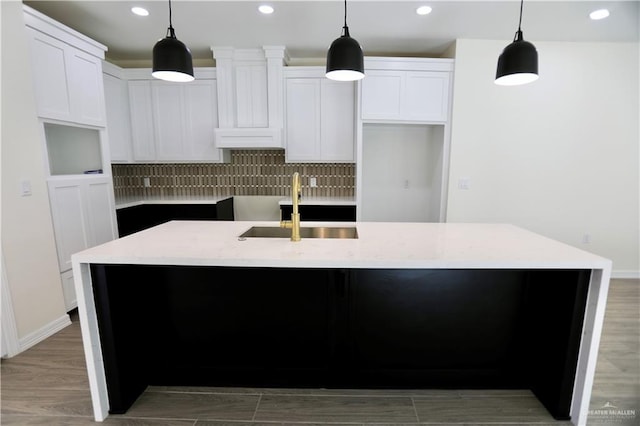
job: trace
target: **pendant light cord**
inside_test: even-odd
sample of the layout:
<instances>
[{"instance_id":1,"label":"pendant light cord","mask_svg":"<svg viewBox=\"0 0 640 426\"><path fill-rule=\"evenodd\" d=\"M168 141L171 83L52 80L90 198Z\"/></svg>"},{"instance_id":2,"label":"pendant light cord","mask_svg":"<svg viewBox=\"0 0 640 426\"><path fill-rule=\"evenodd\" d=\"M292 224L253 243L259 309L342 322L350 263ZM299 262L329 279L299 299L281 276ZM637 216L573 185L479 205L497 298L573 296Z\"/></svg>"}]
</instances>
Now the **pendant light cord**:
<instances>
[{"instance_id":1,"label":"pendant light cord","mask_svg":"<svg viewBox=\"0 0 640 426\"><path fill-rule=\"evenodd\" d=\"M346 28L347 24L347 0L345 0L344 3L344 25Z\"/></svg>"},{"instance_id":2,"label":"pendant light cord","mask_svg":"<svg viewBox=\"0 0 640 426\"><path fill-rule=\"evenodd\" d=\"M347 24L347 0L345 0L344 3L344 23L342 36L350 37L349 30Z\"/></svg>"},{"instance_id":3,"label":"pendant light cord","mask_svg":"<svg viewBox=\"0 0 640 426\"><path fill-rule=\"evenodd\" d=\"M172 25L172 15L171 0L169 0L169 28L168 26L166 37L175 38L176 38L174 29Z\"/></svg>"},{"instance_id":4,"label":"pendant light cord","mask_svg":"<svg viewBox=\"0 0 640 426\"><path fill-rule=\"evenodd\" d=\"M514 41L518 40L522 40L522 35L521 26L523 11L523 4L524 0L521 0L520 11L519 20L518 29L515 34L514 39Z\"/></svg>"},{"instance_id":5,"label":"pendant light cord","mask_svg":"<svg viewBox=\"0 0 640 426\"><path fill-rule=\"evenodd\" d=\"M523 4L524 0L521 0L520 12L519 21L518 29L519 31L521 30L521 26L523 11Z\"/></svg>"}]
</instances>

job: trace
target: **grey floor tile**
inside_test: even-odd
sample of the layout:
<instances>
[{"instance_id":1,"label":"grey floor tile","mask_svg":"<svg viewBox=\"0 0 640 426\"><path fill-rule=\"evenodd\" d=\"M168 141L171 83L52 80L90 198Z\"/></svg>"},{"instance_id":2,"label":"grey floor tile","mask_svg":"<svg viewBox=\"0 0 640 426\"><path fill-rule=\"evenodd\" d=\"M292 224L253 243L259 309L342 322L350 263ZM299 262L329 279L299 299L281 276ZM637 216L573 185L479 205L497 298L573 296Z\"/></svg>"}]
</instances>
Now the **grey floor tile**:
<instances>
[{"instance_id":1,"label":"grey floor tile","mask_svg":"<svg viewBox=\"0 0 640 426\"><path fill-rule=\"evenodd\" d=\"M498 396L476 397L444 398L413 398L419 422L449 422L457 423L490 422L554 422L553 418L537 399L532 395L530 396Z\"/></svg>"},{"instance_id":2,"label":"grey floor tile","mask_svg":"<svg viewBox=\"0 0 640 426\"><path fill-rule=\"evenodd\" d=\"M191 420L203 419L222 420L252 420L260 396L254 395L246 395L172 392L144 392L123 417L136 418L155 418Z\"/></svg>"},{"instance_id":3,"label":"grey floor tile","mask_svg":"<svg viewBox=\"0 0 640 426\"><path fill-rule=\"evenodd\" d=\"M88 426L92 425L97 426L101 425L110 426L193 426L195 421L183 421L154 419L136 419L120 418L111 414L104 422L95 422L93 418L85 417L53 416L44 417L38 416L3 415L0 422L4 426Z\"/></svg>"},{"instance_id":4,"label":"grey floor tile","mask_svg":"<svg viewBox=\"0 0 640 426\"><path fill-rule=\"evenodd\" d=\"M35 392L31 389L11 389L10 392L2 392L2 415L10 415L23 414L45 416L81 416L93 418L93 411L91 403L90 393L87 391L68 390L64 391L53 389L39 389Z\"/></svg>"},{"instance_id":5,"label":"grey floor tile","mask_svg":"<svg viewBox=\"0 0 640 426\"><path fill-rule=\"evenodd\" d=\"M403 396L377 396L373 397L343 396L290 395L286 396L274 395L262 395L256 414L255 421L303 422L389 422L400 423L417 421L411 398Z\"/></svg>"}]
</instances>

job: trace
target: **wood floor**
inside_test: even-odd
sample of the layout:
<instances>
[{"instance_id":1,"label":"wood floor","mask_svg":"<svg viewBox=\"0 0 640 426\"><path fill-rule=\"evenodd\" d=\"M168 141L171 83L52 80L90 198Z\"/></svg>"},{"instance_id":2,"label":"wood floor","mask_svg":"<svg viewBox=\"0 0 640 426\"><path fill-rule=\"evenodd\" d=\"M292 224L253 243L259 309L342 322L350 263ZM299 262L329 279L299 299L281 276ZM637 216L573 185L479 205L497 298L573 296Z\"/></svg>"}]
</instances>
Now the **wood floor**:
<instances>
[{"instance_id":1,"label":"wood floor","mask_svg":"<svg viewBox=\"0 0 640 426\"><path fill-rule=\"evenodd\" d=\"M310 424L399 426L412 424L455 425L568 425L568 422L555 421L529 391L445 391L439 390L393 391L217 388L183 388L149 387L125 415L110 415L104 425L193 425L240 426ZM11 359L3 359L1 363L1 425L94 425L79 325L76 317L72 316L73 324L45 341ZM640 425L640 280L612 280L595 380L588 425ZM172 351L167 341L167 354Z\"/></svg>"}]
</instances>

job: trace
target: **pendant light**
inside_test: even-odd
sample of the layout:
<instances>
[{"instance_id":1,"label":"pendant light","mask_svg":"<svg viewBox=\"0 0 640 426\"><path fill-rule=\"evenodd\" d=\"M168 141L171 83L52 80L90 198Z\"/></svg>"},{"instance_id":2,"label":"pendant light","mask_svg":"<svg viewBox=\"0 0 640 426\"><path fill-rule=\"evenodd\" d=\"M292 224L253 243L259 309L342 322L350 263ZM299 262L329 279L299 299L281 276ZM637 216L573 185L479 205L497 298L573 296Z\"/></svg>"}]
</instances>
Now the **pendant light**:
<instances>
[{"instance_id":1,"label":"pendant light","mask_svg":"<svg viewBox=\"0 0 640 426\"><path fill-rule=\"evenodd\" d=\"M332 42L327 55L326 68L326 77L333 80L344 81L352 81L359 80L365 77L364 70L364 61L362 48L356 40L350 37L349 30L347 24L347 5L345 0L344 11L344 23L342 36Z\"/></svg>"},{"instance_id":2,"label":"pendant light","mask_svg":"<svg viewBox=\"0 0 640 426\"><path fill-rule=\"evenodd\" d=\"M535 46L531 43L524 40L522 34L521 27L523 4L523 0L521 0L519 25L513 42L504 49L498 60L495 83L499 85L519 85L529 83L538 79L538 55Z\"/></svg>"},{"instance_id":3,"label":"pendant light","mask_svg":"<svg viewBox=\"0 0 640 426\"><path fill-rule=\"evenodd\" d=\"M174 29L172 23L171 0L169 0L169 26L165 38L158 41L153 48L153 61L152 76L162 80L177 82L188 82L194 80L194 76L191 53L187 46L176 38Z\"/></svg>"}]
</instances>

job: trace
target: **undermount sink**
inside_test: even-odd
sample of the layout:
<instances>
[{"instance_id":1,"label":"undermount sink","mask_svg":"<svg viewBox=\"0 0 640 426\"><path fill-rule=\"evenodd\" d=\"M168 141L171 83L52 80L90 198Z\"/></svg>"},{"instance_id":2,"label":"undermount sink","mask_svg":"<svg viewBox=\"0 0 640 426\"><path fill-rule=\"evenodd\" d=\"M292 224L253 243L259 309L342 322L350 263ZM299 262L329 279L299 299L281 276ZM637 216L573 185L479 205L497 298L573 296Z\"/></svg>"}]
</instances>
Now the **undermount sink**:
<instances>
[{"instance_id":1,"label":"undermount sink","mask_svg":"<svg viewBox=\"0 0 640 426\"><path fill-rule=\"evenodd\" d=\"M302 239L307 238L325 238L348 239L358 239L356 227L300 227L300 235ZM291 229L279 227L257 226L253 226L238 237L241 238L291 238Z\"/></svg>"}]
</instances>

